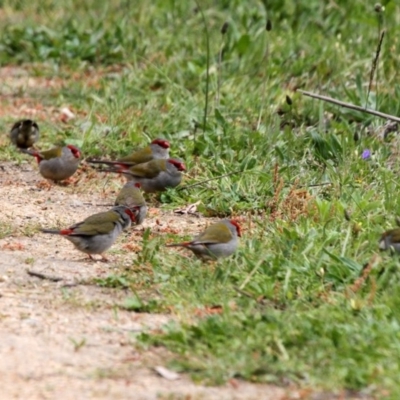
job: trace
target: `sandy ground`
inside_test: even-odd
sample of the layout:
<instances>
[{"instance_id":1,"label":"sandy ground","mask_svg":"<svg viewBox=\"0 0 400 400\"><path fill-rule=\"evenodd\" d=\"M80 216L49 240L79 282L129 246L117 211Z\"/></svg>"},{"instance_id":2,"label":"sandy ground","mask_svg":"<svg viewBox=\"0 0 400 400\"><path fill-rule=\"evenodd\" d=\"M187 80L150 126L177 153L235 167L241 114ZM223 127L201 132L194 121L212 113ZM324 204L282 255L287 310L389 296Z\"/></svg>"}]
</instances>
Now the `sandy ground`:
<instances>
[{"instance_id":1,"label":"sandy ground","mask_svg":"<svg viewBox=\"0 0 400 400\"><path fill-rule=\"evenodd\" d=\"M68 282L105 276L118 271L126 254L107 254L110 263L90 262L66 240L55 236L34 233L38 226L49 227L71 224L105 208L97 205L111 202L122 181L105 183L103 176L91 177L90 171L81 172L77 185L47 187L33 163L29 161L18 166L11 163L3 163L0 167L0 195L2 211L0 217L0 241L0 399L187 399L256 399L275 400L299 397L276 387L239 382L233 382L223 387L207 387L196 385L183 375L173 382L153 372L155 366L163 365L163 349L138 351L133 344L133 333L160 327L174 316L127 312L116 307L129 294L123 291L84 285L62 287ZM195 232L206 222L193 216L177 216L153 208L143 226L161 231L175 227L183 232ZM64 278L62 282L53 282L28 275L27 269ZM113 249L123 248L123 239L117 241ZM140 229L135 235L141 235Z\"/></svg>"}]
</instances>

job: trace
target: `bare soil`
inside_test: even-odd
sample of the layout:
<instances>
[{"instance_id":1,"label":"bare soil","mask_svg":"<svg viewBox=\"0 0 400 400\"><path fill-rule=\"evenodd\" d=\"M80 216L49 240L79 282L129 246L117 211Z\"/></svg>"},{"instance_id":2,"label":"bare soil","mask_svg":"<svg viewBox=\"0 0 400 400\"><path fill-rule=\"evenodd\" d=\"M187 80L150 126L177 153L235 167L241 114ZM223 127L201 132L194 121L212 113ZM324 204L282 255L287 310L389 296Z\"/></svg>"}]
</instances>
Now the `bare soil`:
<instances>
[{"instance_id":1,"label":"bare soil","mask_svg":"<svg viewBox=\"0 0 400 400\"><path fill-rule=\"evenodd\" d=\"M195 384L184 374L173 382L156 374L153 367L164 365L166 351L161 349L135 350L133 333L158 328L175 316L128 312L116 307L129 295L122 290L83 285L65 287L66 283L118 273L118 268L133 257L128 251L117 253L127 245L121 237L107 255L109 263L90 261L67 240L38 232L38 227L68 226L106 208L100 205L112 202L123 181L118 179L108 180L101 175L94 176L88 169L79 172L76 183L68 186L48 185L38 173L32 159L19 165L4 162L0 167L0 310L0 399L230 399L267 399L301 398L277 387L234 381L223 387L207 387ZM192 216L178 216L153 207L142 227L131 235L140 237L145 227L162 233L175 229L182 233L199 231L206 221ZM63 278L62 282L53 282L28 275L27 269Z\"/></svg>"}]
</instances>

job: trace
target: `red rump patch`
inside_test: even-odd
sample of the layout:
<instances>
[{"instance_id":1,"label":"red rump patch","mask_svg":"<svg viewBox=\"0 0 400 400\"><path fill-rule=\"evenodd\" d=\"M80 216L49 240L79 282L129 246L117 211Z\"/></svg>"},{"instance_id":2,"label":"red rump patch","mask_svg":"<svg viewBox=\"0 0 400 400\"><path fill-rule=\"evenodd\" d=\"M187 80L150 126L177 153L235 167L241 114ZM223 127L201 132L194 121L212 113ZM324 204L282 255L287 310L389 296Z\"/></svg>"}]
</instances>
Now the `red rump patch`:
<instances>
[{"instance_id":1,"label":"red rump patch","mask_svg":"<svg viewBox=\"0 0 400 400\"><path fill-rule=\"evenodd\" d=\"M133 185L137 188L140 188L141 187L141 183L137 182Z\"/></svg>"},{"instance_id":2,"label":"red rump patch","mask_svg":"<svg viewBox=\"0 0 400 400\"><path fill-rule=\"evenodd\" d=\"M34 156L38 164L42 161L43 158L41 156L36 150L35 152L29 153L33 156Z\"/></svg>"},{"instance_id":3,"label":"red rump patch","mask_svg":"<svg viewBox=\"0 0 400 400\"><path fill-rule=\"evenodd\" d=\"M61 230L60 233L62 235L69 235L73 233L74 231L71 229L63 229L65 230Z\"/></svg>"},{"instance_id":4,"label":"red rump patch","mask_svg":"<svg viewBox=\"0 0 400 400\"><path fill-rule=\"evenodd\" d=\"M124 171L129 169L130 167L131 166L123 163L117 163L119 162L113 164L121 170L119 171Z\"/></svg>"}]
</instances>

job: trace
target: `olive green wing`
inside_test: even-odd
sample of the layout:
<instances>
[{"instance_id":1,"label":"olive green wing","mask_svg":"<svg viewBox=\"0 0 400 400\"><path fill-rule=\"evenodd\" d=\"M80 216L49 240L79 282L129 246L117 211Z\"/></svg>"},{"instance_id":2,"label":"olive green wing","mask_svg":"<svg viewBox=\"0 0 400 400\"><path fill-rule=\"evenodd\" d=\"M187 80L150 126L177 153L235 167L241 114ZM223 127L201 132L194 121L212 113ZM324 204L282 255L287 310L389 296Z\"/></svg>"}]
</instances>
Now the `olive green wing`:
<instances>
[{"instance_id":1,"label":"olive green wing","mask_svg":"<svg viewBox=\"0 0 400 400\"><path fill-rule=\"evenodd\" d=\"M157 159L141 164L135 165L129 169L129 174L136 177L142 178L146 178L151 179L157 177L159 173L166 170L166 160L162 159Z\"/></svg>"},{"instance_id":2,"label":"olive green wing","mask_svg":"<svg viewBox=\"0 0 400 400\"><path fill-rule=\"evenodd\" d=\"M128 165L135 165L145 163L152 160L153 158L152 152L150 147L148 145L148 147L133 153L132 154L118 159L117 161L122 162Z\"/></svg>"},{"instance_id":3,"label":"olive green wing","mask_svg":"<svg viewBox=\"0 0 400 400\"><path fill-rule=\"evenodd\" d=\"M105 212L96 214L89 217L83 221L71 227L74 231L73 235L84 235L91 236L99 234L107 234L111 232L114 228L119 219L119 214L110 210L109 212Z\"/></svg>"},{"instance_id":4,"label":"olive green wing","mask_svg":"<svg viewBox=\"0 0 400 400\"><path fill-rule=\"evenodd\" d=\"M208 228L202 233L193 239L193 244L204 244L221 243L225 243L229 242L232 238L232 233L226 225L222 223L216 223Z\"/></svg>"},{"instance_id":5,"label":"olive green wing","mask_svg":"<svg viewBox=\"0 0 400 400\"><path fill-rule=\"evenodd\" d=\"M57 147L49 150L39 152L40 157L45 160L49 160L53 158L60 157L62 154L62 149L61 147Z\"/></svg>"}]
</instances>

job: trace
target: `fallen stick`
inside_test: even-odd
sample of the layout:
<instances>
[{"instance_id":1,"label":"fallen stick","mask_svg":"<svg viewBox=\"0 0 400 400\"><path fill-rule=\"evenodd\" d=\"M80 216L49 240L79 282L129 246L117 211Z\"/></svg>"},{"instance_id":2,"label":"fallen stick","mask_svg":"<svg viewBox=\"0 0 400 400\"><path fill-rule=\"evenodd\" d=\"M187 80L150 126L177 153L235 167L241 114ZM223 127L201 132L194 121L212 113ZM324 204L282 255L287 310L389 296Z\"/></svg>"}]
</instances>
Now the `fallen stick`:
<instances>
[{"instance_id":1,"label":"fallen stick","mask_svg":"<svg viewBox=\"0 0 400 400\"><path fill-rule=\"evenodd\" d=\"M391 120L396 122L400 122L400 118L392 115L373 110L341 101L331 98L331 97L315 94L314 93L297 89L297 91L306 96L314 98L328 102L342 107L358 111L366 113L383 118Z\"/></svg>"},{"instance_id":2,"label":"fallen stick","mask_svg":"<svg viewBox=\"0 0 400 400\"><path fill-rule=\"evenodd\" d=\"M54 282L58 282L63 280L64 279L59 277L47 275L42 273L31 270L28 269L27 271L28 275L36 277L43 280L48 280Z\"/></svg>"},{"instance_id":3,"label":"fallen stick","mask_svg":"<svg viewBox=\"0 0 400 400\"><path fill-rule=\"evenodd\" d=\"M26 272L31 276L36 277L43 280L47 280L53 282L60 282L66 279L63 278L49 275L48 275L28 269ZM64 288L73 287L81 285L85 285L88 283L82 282L67 282L60 287Z\"/></svg>"},{"instance_id":4,"label":"fallen stick","mask_svg":"<svg viewBox=\"0 0 400 400\"><path fill-rule=\"evenodd\" d=\"M198 182L197 182L193 184L183 186L178 188L177 190L179 191L184 190L189 188L207 183L211 181L216 180L229 176L242 172L245 172L240 170L236 171L234 171L223 175L212 178Z\"/></svg>"}]
</instances>

